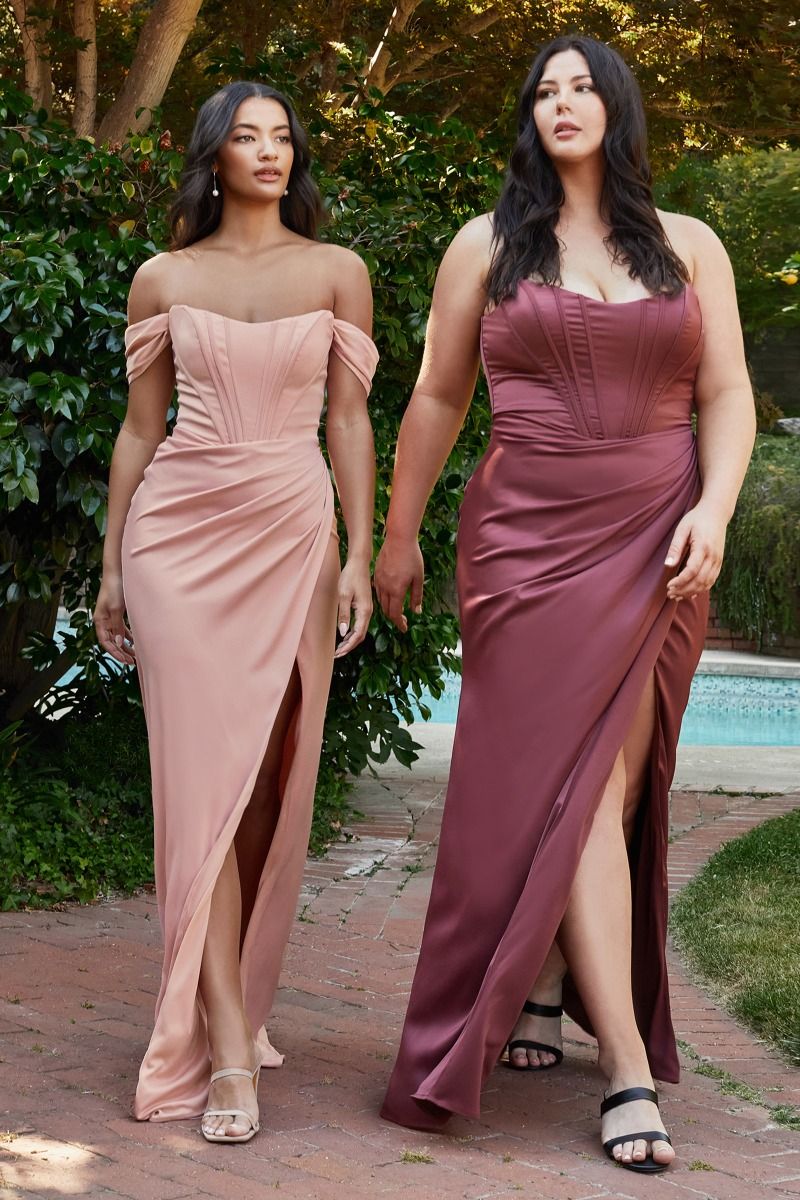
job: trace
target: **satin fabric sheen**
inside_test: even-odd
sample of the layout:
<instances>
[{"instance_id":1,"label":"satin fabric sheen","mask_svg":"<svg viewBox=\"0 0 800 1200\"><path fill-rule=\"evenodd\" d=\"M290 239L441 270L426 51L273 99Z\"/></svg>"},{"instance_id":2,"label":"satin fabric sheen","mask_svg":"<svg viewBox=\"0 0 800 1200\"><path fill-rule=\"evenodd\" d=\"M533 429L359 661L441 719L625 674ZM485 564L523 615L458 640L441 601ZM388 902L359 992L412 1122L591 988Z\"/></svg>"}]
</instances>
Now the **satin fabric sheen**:
<instances>
[{"instance_id":1,"label":"satin fabric sheen","mask_svg":"<svg viewBox=\"0 0 800 1200\"><path fill-rule=\"evenodd\" d=\"M133 1113L140 1119L163 1120L198 1116L206 1108L210 1062L204 1012L197 988L213 886L251 794L295 661L300 675L303 696L284 747L280 815L242 947L241 972L246 1011L270 1067L281 1062L265 1031L297 899L307 848L324 715L332 666L335 614L325 630L306 619L328 546L335 535L333 490L317 437L330 353L342 358L368 392L377 360L375 345L362 331L325 310L253 325L182 304L170 310L134 324L125 332L129 381L133 381L171 342L180 401L174 433L160 445L132 499L123 535L123 577L127 609L134 637L149 735L155 826L155 876L165 955L153 1033L140 1072Z\"/></svg>"},{"instance_id":2,"label":"satin fabric sheen","mask_svg":"<svg viewBox=\"0 0 800 1200\"><path fill-rule=\"evenodd\" d=\"M493 421L490 443L467 487L460 515L457 577L463 648L463 679L452 762L432 893L404 1031L381 1115L405 1126L437 1130L454 1113L479 1117L481 1089L501 1053L557 932L596 807L651 672L655 672L657 714L649 774L629 855L633 894L633 989L636 1013L654 1077L676 1082L678 1069L665 966L668 800L680 723L705 636L707 596L675 603L666 597L665 557L676 525L699 496L700 480L691 418L702 339L701 308L694 290L615 305L527 280L482 320L482 361L490 387ZM592 1032L569 977L565 982L566 1011Z\"/></svg>"}]
</instances>

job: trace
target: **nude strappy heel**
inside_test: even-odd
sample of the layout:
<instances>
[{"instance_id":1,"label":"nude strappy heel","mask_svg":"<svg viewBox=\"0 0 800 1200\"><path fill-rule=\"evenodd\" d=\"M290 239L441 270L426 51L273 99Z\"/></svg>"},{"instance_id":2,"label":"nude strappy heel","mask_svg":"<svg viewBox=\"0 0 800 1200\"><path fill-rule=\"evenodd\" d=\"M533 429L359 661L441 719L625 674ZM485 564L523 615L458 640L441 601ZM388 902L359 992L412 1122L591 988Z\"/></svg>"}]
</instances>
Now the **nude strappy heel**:
<instances>
[{"instance_id":1,"label":"nude strappy heel","mask_svg":"<svg viewBox=\"0 0 800 1200\"><path fill-rule=\"evenodd\" d=\"M254 1119L250 1113L238 1108L228 1108L226 1109L208 1109L204 1112L201 1125L201 1131L206 1141L225 1143L247 1142L253 1138L260 1128L259 1118ZM243 1117L251 1127L245 1134L231 1135L224 1132L214 1133L206 1132L204 1124L207 1118L221 1116ZM256 1096L260 1077L261 1063L253 1070L233 1067L221 1069L211 1075L210 1084L222 1078L234 1076L241 1076L251 1079Z\"/></svg>"}]
</instances>

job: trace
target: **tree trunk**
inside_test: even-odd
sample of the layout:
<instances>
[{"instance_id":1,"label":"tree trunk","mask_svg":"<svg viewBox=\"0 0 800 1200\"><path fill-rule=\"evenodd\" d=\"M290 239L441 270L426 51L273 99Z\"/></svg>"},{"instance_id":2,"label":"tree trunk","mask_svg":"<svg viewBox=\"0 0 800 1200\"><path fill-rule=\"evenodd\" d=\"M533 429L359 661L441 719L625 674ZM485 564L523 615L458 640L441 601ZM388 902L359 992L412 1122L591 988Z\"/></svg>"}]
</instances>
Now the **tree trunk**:
<instances>
[{"instance_id":1,"label":"tree trunk","mask_svg":"<svg viewBox=\"0 0 800 1200\"><path fill-rule=\"evenodd\" d=\"M97 135L98 142L123 141L130 132L143 132L152 121L152 110L161 103L175 66L186 41L194 25L203 0L157 0L142 29L132 65L117 97L101 122Z\"/></svg>"},{"instance_id":2,"label":"tree trunk","mask_svg":"<svg viewBox=\"0 0 800 1200\"><path fill-rule=\"evenodd\" d=\"M97 57L95 0L74 0L74 31L76 37L86 44L77 50L75 101L72 125L77 135L90 138L94 133L96 110L97 82Z\"/></svg>"},{"instance_id":3,"label":"tree trunk","mask_svg":"<svg viewBox=\"0 0 800 1200\"><path fill-rule=\"evenodd\" d=\"M11 4L20 32L22 44L25 73L25 90L32 97L36 107L46 109L50 114L53 98L53 88L48 37L52 27L55 0L11 0Z\"/></svg>"}]
</instances>

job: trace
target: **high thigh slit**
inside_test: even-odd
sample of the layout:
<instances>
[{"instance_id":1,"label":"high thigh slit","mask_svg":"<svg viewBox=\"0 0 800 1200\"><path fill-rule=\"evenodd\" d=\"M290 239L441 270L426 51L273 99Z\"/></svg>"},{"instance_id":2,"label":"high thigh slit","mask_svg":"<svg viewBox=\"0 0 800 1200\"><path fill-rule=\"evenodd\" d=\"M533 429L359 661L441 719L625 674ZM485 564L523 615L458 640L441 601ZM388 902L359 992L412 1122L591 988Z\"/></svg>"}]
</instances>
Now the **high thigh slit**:
<instances>
[{"instance_id":1,"label":"high thigh slit","mask_svg":"<svg viewBox=\"0 0 800 1200\"><path fill-rule=\"evenodd\" d=\"M171 344L180 401L175 431L161 444L131 502L123 537L123 576L127 610L133 630L149 737L154 807L156 892L164 943L164 959L153 1033L141 1067L133 1113L140 1119L164 1120L197 1116L205 1109L211 1060L198 980L213 889L254 788L288 683L296 667L300 685L299 702L285 739L280 808L241 945L240 965L245 1009L269 1065L276 1064L264 1027L269 1017L305 861L335 638L335 606L331 598L332 571L338 572L332 486L317 436L329 356L340 356L368 391L378 354L365 333L326 310L252 325L183 304L129 327L125 337L131 381Z\"/></svg>"},{"instance_id":2,"label":"high thigh slit","mask_svg":"<svg viewBox=\"0 0 800 1200\"><path fill-rule=\"evenodd\" d=\"M664 559L678 522L700 496L700 479L691 417L703 336L699 303L693 289L625 304L607 304L524 280L517 292L484 316L480 346L492 404L492 438L465 491L459 519L457 577L462 639L462 689L435 875L406 1021L382 1116L413 1128L438 1129L453 1113L479 1117L481 1087L494 1067L558 931L597 807L650 675L655 674L655 716L646 780L629 855L633 901L632 984L636 1016L655 1078L677 1081L678 1061L670 1015L665 959L667 811L679 727L705 634L707 596L677 603L667 598ZM563 1006L585 1028L589 1021L568 979Z\"/></svg>"},{"instance_id":3,"label":"high thigh slit","mask_svg":"<svg viewBox=\"0 0 800 1200\"><path fill-rule=\"evenodd\" d=\"M242 814L234 838L242 907L240 942L240 954L254 902L278 822L286 782L294 753L295 729L302 699L302 693L299 674L295 663L271 733L270 742L261 764L249 802ZM271 750L274 760L280 759L275 770L275 761L265 770ZM272 749L277 732L279 744ZM254 856L258 869L253 869Z\"/></svg>"}]
</instances>

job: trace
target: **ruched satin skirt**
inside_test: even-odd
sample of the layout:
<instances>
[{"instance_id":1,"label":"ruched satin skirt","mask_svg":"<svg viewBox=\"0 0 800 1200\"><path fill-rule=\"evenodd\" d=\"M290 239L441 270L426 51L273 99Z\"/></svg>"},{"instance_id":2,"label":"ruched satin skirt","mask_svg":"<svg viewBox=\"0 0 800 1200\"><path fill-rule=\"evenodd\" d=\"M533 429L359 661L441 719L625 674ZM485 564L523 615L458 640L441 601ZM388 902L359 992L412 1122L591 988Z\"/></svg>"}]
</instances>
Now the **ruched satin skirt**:
<instances>
[{"instance_id":1,"label":"ruched satin skirt","mask_svg":"<svg viewBox=\"0 0 800 1200\"><path fill-rule=\"evenodd\" d=\"M137 1118L161 1120L197 1116L205 1107L209 1081L209 1054L203 1007L197 989L211 898L216 879L249 799L295 662L299 671L303 694L284 749L280 819L266 859L240 958L246 1011L254 1031L262 1027L270 1012L305 861L335 635L335 590L326 628L313 627L307 616L334 533L332 485L316 439L281 439L229 444L205 443L183 432L179 422L174 434L161 445L133 499L123 539L124 588L137 654L149 735L155 820L155 872L164 942L164 964L152 1038L142 1064L134 1109Z\"/></svg>"},{"instance_id":2,"label":"ruched satin skirt","mask_svg":"<svg viewBox=\"0 0 800 1200\"><path fill-rule=\"evenodd\" d=\"M666 553L678 521L696 500L699 485L695 438L687 426L626 439L495 435L465 492L458 536L458 586L463 648L463 681L451 771L429 911L398 1058L381 1115L412 1128L437 1129L454 1113L478 1117L481 1087L496 1063L557 933L597 805L651 673L655 672L657 710L648 781L630 854L633 901L633 991L637 1017L655 1077L672 1082L679 1076L665 965L668 800L680 723L705 634L707 597L675 603L666 598ZM588 1029L588 1020L568 978L565 1008Z\"/></svg>"}]
</instances>

